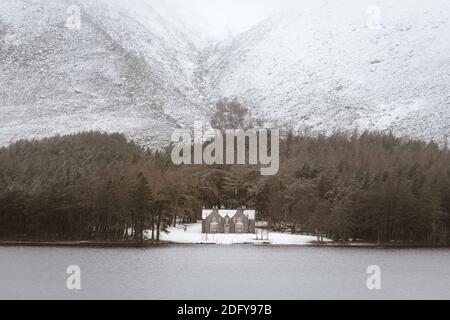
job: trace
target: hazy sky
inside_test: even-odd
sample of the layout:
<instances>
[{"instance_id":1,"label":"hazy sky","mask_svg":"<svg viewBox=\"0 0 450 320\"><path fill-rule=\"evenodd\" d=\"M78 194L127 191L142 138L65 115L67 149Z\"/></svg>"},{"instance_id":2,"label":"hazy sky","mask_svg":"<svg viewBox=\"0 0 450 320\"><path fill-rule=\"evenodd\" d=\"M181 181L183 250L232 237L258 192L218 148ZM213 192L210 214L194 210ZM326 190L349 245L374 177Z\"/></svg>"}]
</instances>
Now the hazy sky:
<instances>
[{"instance_id":1,"label":"hazy sky","mask_svg":"<svg viewBox=\"0 0 450 320\"><path fill-rule=\"evenodd\" d=\"M272 0L189 0L180 0L191 4L193 9L205 19L219 32L226 32L227 30L231 32L241 32L251 27L267 16L273 9L276 5L276 1Z\"/></svg>"},{"instance_id":2,"label":"hazy sky","mask_svg":"<svg viewBox=\"0 0 450 320\"><path fill-rule=\"evenodd\" d=\"M202 25L207 28L207 33L220 37L225 37L230 34L234 34L245 31L253 26L266 17L275 9L281 0L273 0L162 0L166 9L177 11L181 11L183 18L190 17L197 20L198 26ZM161 0L146 0L150 2L159 1Z\"/></svg>"}]
</instances>

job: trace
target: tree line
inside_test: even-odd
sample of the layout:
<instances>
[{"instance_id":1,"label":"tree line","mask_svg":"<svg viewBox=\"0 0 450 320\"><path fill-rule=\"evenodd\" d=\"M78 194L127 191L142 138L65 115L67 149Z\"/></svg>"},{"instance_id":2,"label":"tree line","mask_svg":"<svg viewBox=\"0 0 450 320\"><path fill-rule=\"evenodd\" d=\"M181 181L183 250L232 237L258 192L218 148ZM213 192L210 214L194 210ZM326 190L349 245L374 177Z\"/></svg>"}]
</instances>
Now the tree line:
<instances>
[{"instance_id":1,"label":"tree line","mask_svg":"<svg viewBox=\"0 0 450 320\"><path fill-rule=\"evenodd\" d=\"M58 240L143 241L147 239L159 241L161 233L180 222L186 223L198 220L203 207L223 206L229 208L245 207L257 209L258 219L270 221L275 229L286 232L322 235L340 241L355 240L386 243L449 245L450 238L450 155L448 150L440 148L437 144L399 138L389 134L373 133L309 137L288 133L281 142L281 164L279 174L271 177L261 177L258 166L174 166L170 158L170 147L165 151L149 151L128 140L123 135L87 132L74 135L52 137L38 141L20 141L0 150L0 240Z\"/></svg>"},{"instance_id":2,"label":"tree line","mask_svg":"<svg viewBox=\"0 0 450 320\"><path fill-rule=\"evenodd\" d=\"M11 240L99 240L116 241L123 240L144 241L144 230L150 230L148 238L159 241L160 235L178 214L187 219L194 216L194 208L198 207L197 200L188 195L183 185L178 186L176 179L172 174L167 155L144 150L117 133L111 135L94 132L87 132L74 135L45 139L41 141L21 141L0 150L0 238ZM196 204L187 206L180 206L181 193L185 193L183 199L187 204L191 201Z\"/></svg>"}]
</instances>

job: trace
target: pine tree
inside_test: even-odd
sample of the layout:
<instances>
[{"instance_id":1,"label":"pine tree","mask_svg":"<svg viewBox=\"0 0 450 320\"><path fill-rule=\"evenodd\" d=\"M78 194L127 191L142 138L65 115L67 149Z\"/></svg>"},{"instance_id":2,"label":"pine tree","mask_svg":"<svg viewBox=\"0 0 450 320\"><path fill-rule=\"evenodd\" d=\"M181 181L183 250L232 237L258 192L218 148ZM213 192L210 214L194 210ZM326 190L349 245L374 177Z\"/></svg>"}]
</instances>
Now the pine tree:
<instances>
[{"instance_id":1,"label":"pine tree","mask_svg":"<svg viewBox=\"0 0 450 320\"><path fill-rule=\"evenodd\" d=\"M144 236L144 232L146 219L149 215L153 207L154 202L151 191L148 185L148 181L142 172L137 176L137 181L134 187L131 192L131 200L130 207L132 211L134 216L134 220L135 238L137 242L142 243Z\"/></svg>"}]
</instances>

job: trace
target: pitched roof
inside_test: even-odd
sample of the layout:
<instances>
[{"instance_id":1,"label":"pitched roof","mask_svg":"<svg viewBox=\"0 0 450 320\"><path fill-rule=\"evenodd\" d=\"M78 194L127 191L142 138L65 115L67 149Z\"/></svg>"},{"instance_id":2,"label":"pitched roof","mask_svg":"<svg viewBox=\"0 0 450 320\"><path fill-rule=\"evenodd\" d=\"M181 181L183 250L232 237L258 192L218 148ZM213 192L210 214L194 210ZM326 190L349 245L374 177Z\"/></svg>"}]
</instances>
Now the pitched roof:
<instances>
[{"instance_id":1,"label":"pitched roof","mask_svg":"<svg viewBox=\"0 0 450 320\"><path fill-rule=\"evenodd\" d=\"M238 212L238 210L217 210L219 215L223 218L227 217L233 218ZM250 220L255 220L256 216L256 211L254 210L243 210L244 215ZM214 211L213 209L203 209L202 214L202 219L205 219L209 217Z\"/></svg>"}]
</instances>

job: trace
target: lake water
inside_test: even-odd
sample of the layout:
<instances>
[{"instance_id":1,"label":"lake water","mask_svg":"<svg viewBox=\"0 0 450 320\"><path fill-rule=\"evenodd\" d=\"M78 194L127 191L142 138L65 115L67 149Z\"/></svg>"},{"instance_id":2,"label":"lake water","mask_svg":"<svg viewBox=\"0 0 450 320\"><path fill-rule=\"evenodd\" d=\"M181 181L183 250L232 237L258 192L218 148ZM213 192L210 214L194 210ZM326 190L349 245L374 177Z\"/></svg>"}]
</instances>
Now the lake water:
<instances>
[{"instance_id":1,"label":"lake water","mask_svg":"<svg viewBox=\"0 0 450 320\"><path fill-rule=\"evenodd\" d=\"M229 246L169 246L147 249L111 249L0 247L0 299L7 299L176 299L380 299L420 299L425 298L450 299L450 249L405 249L399 250L352 248L286 247ZM69 291L66 287L66 270L69 265L78 265L81 269L81 291ZM371 291L367 289L367 268L371 265L381 266L381 291Z\"/></svg>"}]
</instances>

